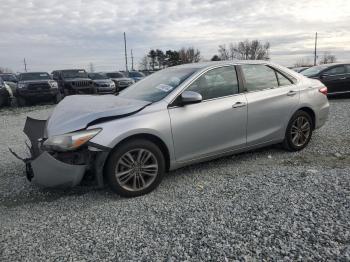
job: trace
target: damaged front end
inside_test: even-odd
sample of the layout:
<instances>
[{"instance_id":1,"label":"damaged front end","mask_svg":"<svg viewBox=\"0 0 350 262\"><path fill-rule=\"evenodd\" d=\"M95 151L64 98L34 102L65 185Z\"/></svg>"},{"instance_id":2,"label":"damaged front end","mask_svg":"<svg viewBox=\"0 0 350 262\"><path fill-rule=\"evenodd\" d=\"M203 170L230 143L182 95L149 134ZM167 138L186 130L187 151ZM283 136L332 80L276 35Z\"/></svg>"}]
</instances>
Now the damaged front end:
<instances>
[{"instance_id":1,"label":"damaged front end","mask_svg":"<svg viewBox=\"0 0 350 262\"><path fill-rule=\"evenodd\" d=\"M48 140L45 136L46 120L39 120L28 117L27 118L24 129L24 132L30 140L31 145L27 145L31 156L26 159L21 159L25 162L26 168L26 174L29 181L44 187L72 187L78 185L82 180L86 172L89 171L94 174L98 185L103 187L103 166L108 154L109 149L98 145L90 144L87 142L73 150L65 151L57 150L44 144ZM11 150L10 150L17 158L21 158ZM81 142L78 137L78 142Z\"/></svg>"}]
</instances>

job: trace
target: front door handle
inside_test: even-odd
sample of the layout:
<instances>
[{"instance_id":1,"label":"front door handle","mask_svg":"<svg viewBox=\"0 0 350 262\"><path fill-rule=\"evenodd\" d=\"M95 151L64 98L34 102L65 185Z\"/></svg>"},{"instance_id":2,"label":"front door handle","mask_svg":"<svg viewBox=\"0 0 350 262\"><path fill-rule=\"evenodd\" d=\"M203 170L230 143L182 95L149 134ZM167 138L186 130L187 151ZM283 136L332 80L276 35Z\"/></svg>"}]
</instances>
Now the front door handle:
<instances>
[{"instance_id":1,"label":"front door handle","mask_svg":"<svg viewBox=\"0 0 350 262\"><path fill-rule=\"evenodd\" d=\"M236 102L233 106L232 104L232 108L238 108L246 106L246 103L244 102Z\"/></svg>"},{"instance_id":2,"label":"front door handle","mask_svg":"<svg viewBox=\"0 0 350 262\"><path fill-rule=\"evenodd\" d=\"M297 94L297 92L292 90L288 92L287 95L288 96L293 96Z\"/></svg>"},{"instance_id":3,"label":"front door handle","mask_svg":"<svg viewBox=\"0 0 350 262\"><path fill-rule=\"evenodd\" d=\"M344 77L340 78L340 80L345 80L346 78L347 77Z\"/></svg>"}]
</instances>

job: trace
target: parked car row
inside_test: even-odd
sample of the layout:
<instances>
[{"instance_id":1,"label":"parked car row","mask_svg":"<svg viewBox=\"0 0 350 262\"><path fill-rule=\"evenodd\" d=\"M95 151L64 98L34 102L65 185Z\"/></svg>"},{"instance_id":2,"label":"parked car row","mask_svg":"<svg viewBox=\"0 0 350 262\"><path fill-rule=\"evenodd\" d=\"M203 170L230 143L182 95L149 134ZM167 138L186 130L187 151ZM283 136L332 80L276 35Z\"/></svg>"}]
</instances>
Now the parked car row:
<instances>
[{"instance_id":1,"label":"parked car row","mask_svg":"<svg viewBox=\"0 0 350 262\"><path fill-rule=\"evenodd\" d=\"M17 75L13 74L0 74L0 106L7 105L13 105L24 106L30 103L41 101L52 101L57 104L64 96L75 94L115 94L145 77L141 72L131 71L127 73L119 72L95 73L88 73L83 69L69 69L65 70L54 70L51 75L46 72L31 72L21 73Z\"/></svg>"}]
</instances>

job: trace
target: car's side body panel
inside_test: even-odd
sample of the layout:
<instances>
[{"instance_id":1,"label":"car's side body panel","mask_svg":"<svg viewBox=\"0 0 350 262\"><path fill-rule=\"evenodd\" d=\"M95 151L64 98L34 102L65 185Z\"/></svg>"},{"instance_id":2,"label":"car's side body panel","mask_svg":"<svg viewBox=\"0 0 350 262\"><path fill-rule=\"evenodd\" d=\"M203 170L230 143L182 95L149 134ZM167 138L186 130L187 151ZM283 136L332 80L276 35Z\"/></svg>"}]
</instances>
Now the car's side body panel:
<instances>
[{"instance_id":1,"label":"car's side body panel","mask_svg":"<svg viewBox=\"0 0 350 262\"><path fill-rule=\"evenodd\" d=\"M316 127L322 126L328 113L328 99L317 90L322 84L318 81L312 83L290 70L286 72L298 80L293 85L246 93L241 89L242 94L216 99L182 107L168 107L193 81L206 72L219 66L212 66L199 71L181 85L170 95L161 101L150 105L141 111L131 116L95 125L88 128L103 128L102 132L90 141L94 143L111 148L117 146L120 142L129 137L140 134L149 134L157 137L162 140L168 149L170 157L170 170L190 164L204 161L225 155L261 147L283 141L288 122L292 115L300 108L306 107L315 111ZM231 106L238 101L244 100L248 106L234 110ZM291 91L295 91L296 95L287 95ZM284 70L276 66L272 65L279 70ZM238 76L241 84L242 76Z\"/></svg>"},{"instance_id":2,"label":"car's side body panel","mask_svg":"<svg viewBox=\"0 0 350 262\"><path fill-rule=\"evenodd\" d=\"M184 162L205 156L219 154L225 151L245 147L246 143L246 132L247 112L246 99L243 94L229 96L205 101L203 102L182 107L173 107L169 108L169 114L171 121L172 132L175 148L175 154L177 162ZM243 103L243 107L234 108L234 103Z\"/></svg>"},{"instance_id":3,"label":"car's side body panel","mask_svg":"<svg viewBox=\"0 0 350 262\"><path fill-rule=\"evenodd\" d=\"M299 100L299 85L291 85L289 86L280 87L254 92L246 93L248 105L248 114L247 137L247 146L263 143L269 141L281 141L284 137L286 127L290 118L298 106Z\"/></svg>"}]
</instances>

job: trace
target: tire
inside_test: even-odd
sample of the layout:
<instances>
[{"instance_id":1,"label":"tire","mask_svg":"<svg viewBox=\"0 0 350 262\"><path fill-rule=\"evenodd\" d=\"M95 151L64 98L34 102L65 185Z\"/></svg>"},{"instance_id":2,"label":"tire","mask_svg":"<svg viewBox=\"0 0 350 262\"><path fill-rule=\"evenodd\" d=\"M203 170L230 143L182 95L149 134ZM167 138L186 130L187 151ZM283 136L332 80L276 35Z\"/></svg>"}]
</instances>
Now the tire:
<instances>
[{"instance_id":1,"label":"tire","mask_svg":"<svg viewBox=\"0 0 350 262\"><path fill-rule=\"evenodd\" d=\"M25 99L24 98L19 96L18 98L17 96L17 102L19 107L23 107L26 106L27 103Z\"/></svg>"},{"instance_id":2,"label":"tire","mask_svg":"<svg viewBox=\"0 0 350 262\"><path fill-rule=\"evenodd\" d=\"M55 104L59 103L62 99L62 96L60 92L54 96L53 100L54 104Z\"/></svg>"},{"instance_id":3,"label":"tire","mask_svg":"<svg viewBox=\"0 0 350 262\"><path fill-rule=\"evenodd\" d=\"M68 89L64 89L63 92L64 96L69 96L70 94L69 90Z\"/></svg>"},{"instance_id":4,"label":"tire","mask_svg":"<svg viewBox=\"0 0 350 262\"><path fill-rule=\"evenodd\" d=\"M307 112L303 111L297 111L292 117L289 122L286 131L285 138L283 142L283 146L286 150L291 151L297 151L301 150L307 146L311 138L313 129L313 122L311 116Z\"/></svg>"},{"instance_id":5,"label":"tire","mask_svg":"<svg viewBox=\"0 0 350 262\"><path fill-rule=\"evenodd\" d=\"M18 99L15 97L13 97L10 102L10 106L13 107L18 107Z\"/></svg>"},{"instance_id":6,"label":"tire","mask_svg":"<svg viewBox=\"0 0 350 262\"><path fill-rule=\"evenodd\" d=\"M121 196L126 197L134 197L146 194L154 190L159 185L163 178L165 171L165 159L159 147L150 141L142 139L136 139L125 142L114 149L111 153L106 164L105 175L112 190ZM120 175L117 179L116 171L118 171Z\"/></svg>"}]
</instances>

